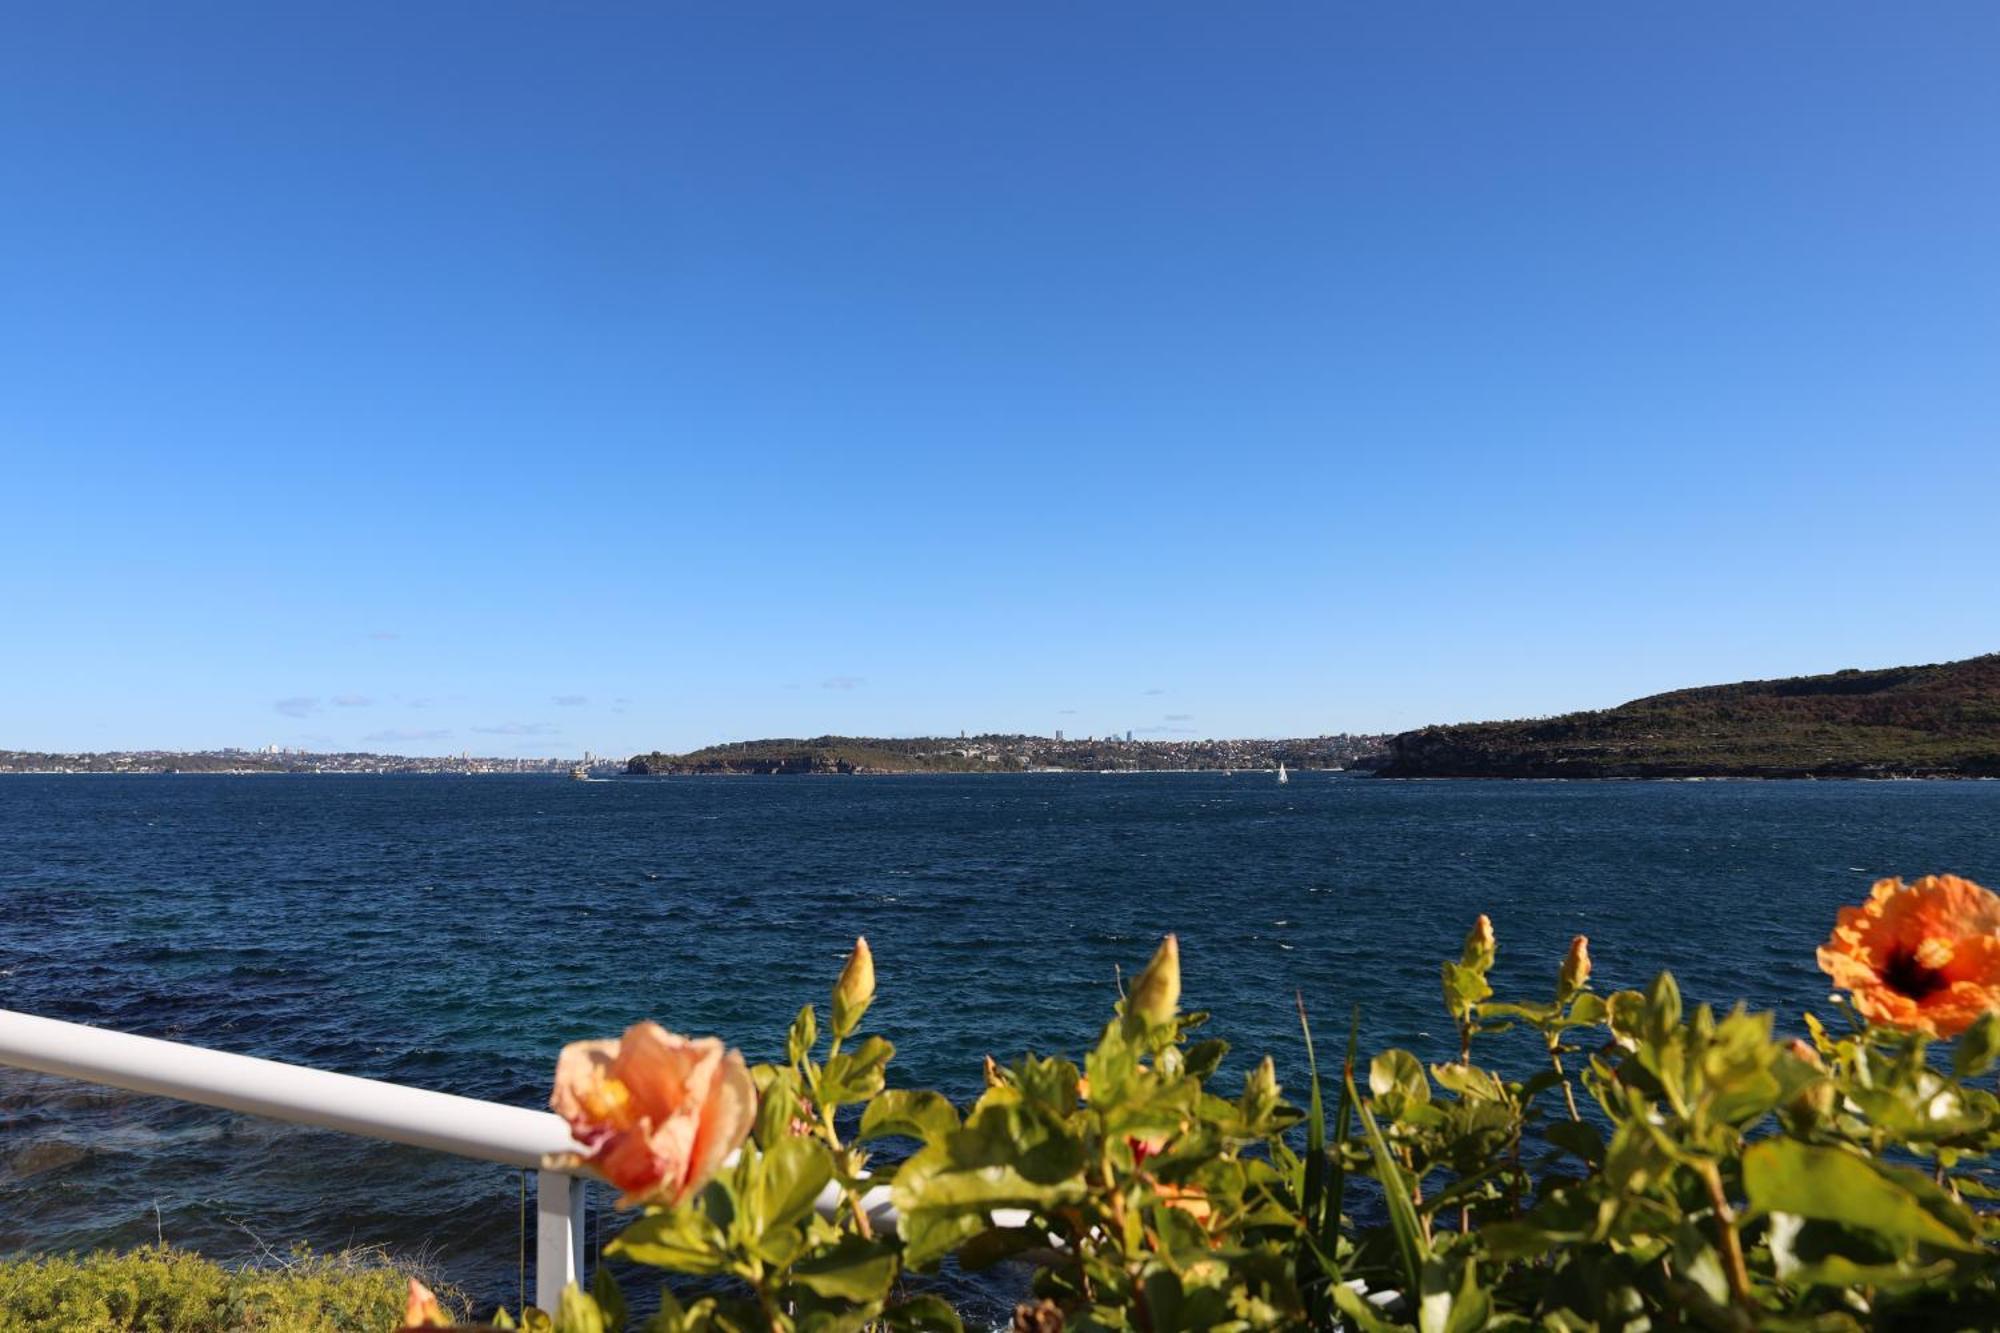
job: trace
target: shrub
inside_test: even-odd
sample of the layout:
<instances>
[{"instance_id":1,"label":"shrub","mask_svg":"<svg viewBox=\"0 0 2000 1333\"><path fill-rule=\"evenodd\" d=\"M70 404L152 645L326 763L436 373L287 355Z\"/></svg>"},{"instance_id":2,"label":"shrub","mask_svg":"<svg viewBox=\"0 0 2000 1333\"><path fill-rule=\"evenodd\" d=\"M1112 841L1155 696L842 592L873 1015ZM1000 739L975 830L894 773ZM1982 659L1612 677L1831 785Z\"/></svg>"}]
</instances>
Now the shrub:
<instances>
[{"instance_id":1,"label":"shrub","mask_svg":"<svg viewBox=\"0 0 2000 1333\"><path fill-rule=\"evenodd\" d=\"M138 1333L335 1333L394 1327L404 1306L408 1278L370 1256L317 1257L301 1252L282 1268L230 1270L188 1251L160 1246L119 1254L18 1259L0 1262L0 1333Z\"/></svg>"},{"instance_id":2,"label":"shrub","mask_svg":"<svg viewBox=\"0 0 2000 1333\"><path fill-rule=\"evenodd\" d=\"M2000 1139L2000 1104L1988 1085L2000 1045L2000 899L1961 879L1879 883L1866 906L1845 910L1819 961L1852 999L1836 1004L1836 1027L1805 1014L1807 1040L1778 1038L1771 1015L1686 1008L1670 974L1641 991L1593 992L1587 941L1575 941L1544 996L1498 1002L1487 983L1498 945L1483 916L1443 972L1444 1003L1459 1031L1458 1059L1429 1066L1402 1049L1359 1063L1352 1029L1330 1119L1306 1032L1310 1077L1303 1109L1284 1100L1267 1056L1234 1092L1215 1085L1227 1045L1204 1035L1205 1015L1181 1012L1179 951L1170 936L1081 1063L1032 1055L987 1070L985 1093L964 1112L936 1092L885 1088L890 1042L855 1035L874 992L874 963L861 944L837 987L823 1050L812 1006L793 1021L785 1063L745 1070L756 1106L744 1104L730 1053L650 1028L565 1053L557 1099L588 1155L645 1212L610 1246L614 1254L705 1280L685 1297L666 1290L651 1330L957 1329L952 1310L901 1280L952 1258L969 1270L1017 1257L1033 1263L1035 1300L1016 1312L1016 1329L1417 1329L1420 1333L1659 1328L1826 1330L2000 1327L2000 1268L1990 1158ZM614 1333L625 1324L622 1298L602 1276L591 1294L572 1289L553 1325L564 1333ZM1505 1073L1474 1062L1474 1051L1502 1032L1533 1061ZM916 1151L882 1178L869 1172L869 1144L910 1139ZM886 1181L900 1220L892 1235L865 1191ZM1377 1221L1358 1224L1347 1211L1365 1192Z\"/></svg>"}]
</instances>

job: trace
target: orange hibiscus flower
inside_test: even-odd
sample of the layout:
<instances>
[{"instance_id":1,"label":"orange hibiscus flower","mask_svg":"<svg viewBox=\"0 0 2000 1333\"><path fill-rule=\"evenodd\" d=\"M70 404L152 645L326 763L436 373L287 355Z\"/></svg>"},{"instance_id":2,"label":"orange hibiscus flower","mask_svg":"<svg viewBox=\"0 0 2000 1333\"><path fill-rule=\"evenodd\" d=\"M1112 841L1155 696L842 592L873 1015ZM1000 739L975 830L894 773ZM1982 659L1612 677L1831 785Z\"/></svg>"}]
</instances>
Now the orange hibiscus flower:
<instances>
[{"instance_id":1,"label":"orange hibiscus flower","mask_svg":"<svg viewBox=\"0 0 2000 1333\"><path fill-rule=\"evenodd\" d=\"M577 1042L565 1047L559 1058L551 1104L587 1151L551 1159L552 1166L586 1165L624 1191L620 1207L656 1202L675 1206L699 1191L748 1136L756 1113L757 1093L741 1055L714 1038L692 1039L665 1031L653 1022L632 1025L620 1039Z\"/></svg>"},{"instance_id":2,"label":"orange hibiscus flower","mask_svg":"<svg viewBox=\"0 0 2000 1333\"><path fill-rule=\"evenodd\" d=\"M1953 875L1926 876L1907 886L1899 879L1877 880L1865 905L1841 908L1833 935L1817 952L1819 967L1850 994L1859 1013L1873 1022L1943 1037L1955 1037L1986 1011L2000 1008L2000 897L1972 882Z\"/></svg>"}]
</instances>

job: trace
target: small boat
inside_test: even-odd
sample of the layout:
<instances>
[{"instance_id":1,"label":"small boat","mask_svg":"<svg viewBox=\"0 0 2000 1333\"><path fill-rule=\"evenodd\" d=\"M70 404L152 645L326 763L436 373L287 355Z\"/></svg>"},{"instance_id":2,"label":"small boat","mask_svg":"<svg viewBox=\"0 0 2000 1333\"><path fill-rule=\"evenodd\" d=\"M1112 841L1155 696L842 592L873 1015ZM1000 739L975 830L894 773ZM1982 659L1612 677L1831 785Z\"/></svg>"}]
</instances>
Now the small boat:
<instances>
[{"instance_id":1,"label":"small boat","mask_svg":"<svg viewBox=\"0 0 2000 1333\"><path fill-rule=\"evenodd\" d=\"M591 781L589 771L586 765L580 763L570 767L569 776L574 781Z\"/></svg>"},{"instance_id":2,"label":"small boat","mask_svg":"<svg viewBox=\"0 0 2000 1333\"><path fill-rule=\"evenodd\" d=\"M1284 763L1281 760L1277 770L1277 779L1278 783L1283 784L1288 783L1289 777Z\"/></svg>"}]
</instances>

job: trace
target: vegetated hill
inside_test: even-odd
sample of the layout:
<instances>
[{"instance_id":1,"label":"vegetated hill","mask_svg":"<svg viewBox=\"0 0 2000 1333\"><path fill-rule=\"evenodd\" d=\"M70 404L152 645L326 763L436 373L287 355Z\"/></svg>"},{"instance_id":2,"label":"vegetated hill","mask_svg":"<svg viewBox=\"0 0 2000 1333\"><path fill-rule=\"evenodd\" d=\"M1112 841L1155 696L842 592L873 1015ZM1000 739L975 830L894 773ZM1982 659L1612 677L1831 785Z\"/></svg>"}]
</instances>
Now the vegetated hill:
<instances>
[{"instance_id":1,"label":"vegetated hill","mask_svg":"<svg viewBox=\"0 0 2000 1333\"><path fill-rule=\"evenodd\" d=\"M1339 769L1381 749L1386 737L1338 735L1286 740L1125 740L1106 738L1063 740L1014 734L950 738L867 738L826 736L810 739L771 739L716 745L683 754L650 753L632 757L626 770L633 774L826 774L956 772L1012 772L1055 769L1078 771L1140 771L1273 768L1281 762L1298 769Z\"/></svg>"},{"instance_id":2,"label":"vegetated hill","mask_svg":"<svg viewBox=\"0 0 2000 1333\"><path fill-rule=\"evenodd\" d=\"M1825 777L2000 776L2000 653L1954 662L1693 688L1642 698L1614 708L1537 720L1433 726L1395 736L1377 772L1388 777Z\"/></svg>"},{"instance_id":3,"label":"vegetated hill","mask_svg":"<svg viewBox=\"0 0 2000 1333\"><path fill-rule=\"evenodd\" d=\"M626 771L635 774L834 774L951 771L981 771L999 767L991 762L958 754L906 752L871 739L830 736L807 739L771 739L720 744L677 755L656 752L631 758Z\"/></svg>"}]
</instances>

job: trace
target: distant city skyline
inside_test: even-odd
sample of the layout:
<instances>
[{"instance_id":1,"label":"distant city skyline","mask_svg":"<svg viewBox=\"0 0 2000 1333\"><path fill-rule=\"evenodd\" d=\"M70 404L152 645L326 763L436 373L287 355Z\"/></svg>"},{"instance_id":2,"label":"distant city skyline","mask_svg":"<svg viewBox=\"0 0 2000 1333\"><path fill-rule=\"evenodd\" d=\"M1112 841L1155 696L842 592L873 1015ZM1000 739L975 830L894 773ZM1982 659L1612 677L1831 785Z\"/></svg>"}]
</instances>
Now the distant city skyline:
<instances>
[{"instance_id":1,"label":"distant city skyline","mask_svg":"<svg viewBox=\"0 0 2000 1333\"><path fill-rule=\"evenodd\" d=\"M0 405L0 748L52 751L304 747L430 755L619 755L767 736L978 734L1289 737L1559 713L1695 684L1963 658L1991 651L2000 551L1979 526L2000 492L2000 180L1999 7L1975 3L1480 7L1054 7L577 12L506 2L313 12L226 1L197 8L41 6L14 16L1 54Z\"/></svg>"}]
</instances>

